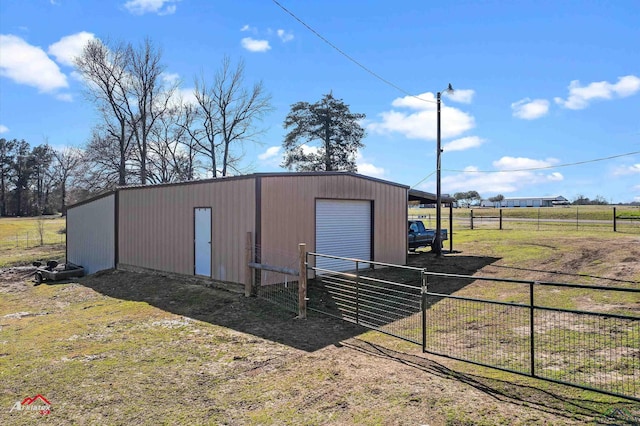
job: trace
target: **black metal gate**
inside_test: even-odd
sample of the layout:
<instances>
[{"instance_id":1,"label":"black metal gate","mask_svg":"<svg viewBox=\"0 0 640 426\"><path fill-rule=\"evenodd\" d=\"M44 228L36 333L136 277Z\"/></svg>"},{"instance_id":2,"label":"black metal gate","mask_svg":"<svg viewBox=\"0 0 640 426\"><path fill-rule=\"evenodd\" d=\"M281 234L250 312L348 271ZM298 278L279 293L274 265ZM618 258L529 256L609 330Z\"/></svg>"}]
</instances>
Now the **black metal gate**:
<instances>
[{"instance_id":1,"label":"black metal gate","mask_svg":"<svg viewBox=\"0 0 640 426\"><path fill-rule=\"evenodd\" d=\"M619 300L626 306L640 306L640 287L608 287L576 284L492 278L429 272L423 269L362 260L307 253L307 270L316 277L307 284L308 309L339 318L420 345L425 352L480 365L640 401L640 317L628 315L629 309L617 308L609 302ZM448 279L466 284L492 282L509 296L488 300L446 291ZM313 267L315 257L329 257L353 262L353 269L349 271L334 271ZM594 300L592 311L553 307L553 300L566 300L573 297ZM607 311L598 312L598 301L607 302Z\"/></svg>"}]
</instances>

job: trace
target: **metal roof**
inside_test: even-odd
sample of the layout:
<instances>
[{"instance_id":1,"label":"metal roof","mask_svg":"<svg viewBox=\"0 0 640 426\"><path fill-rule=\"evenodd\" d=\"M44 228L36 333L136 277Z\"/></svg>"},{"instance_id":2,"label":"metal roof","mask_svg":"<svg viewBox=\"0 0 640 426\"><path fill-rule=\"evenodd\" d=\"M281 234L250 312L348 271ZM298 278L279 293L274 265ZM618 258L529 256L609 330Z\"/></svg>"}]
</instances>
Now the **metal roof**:
<instances>
[{"instance_id":1,"label":"metal roof","mask_svg":"<svg viewBox=\"0 0 640 426\"><path fill-rule=\"evenodd\" d=\"M409 189L408 193L409 201L418 201L422 204L431 204L437 202L437 195L432 193L418 190L414 189ZM455 199L447 194L443 194L445 195L441 195L441 201L445 203L452 203L456 201Z\"/></svg>"}]
</instances>

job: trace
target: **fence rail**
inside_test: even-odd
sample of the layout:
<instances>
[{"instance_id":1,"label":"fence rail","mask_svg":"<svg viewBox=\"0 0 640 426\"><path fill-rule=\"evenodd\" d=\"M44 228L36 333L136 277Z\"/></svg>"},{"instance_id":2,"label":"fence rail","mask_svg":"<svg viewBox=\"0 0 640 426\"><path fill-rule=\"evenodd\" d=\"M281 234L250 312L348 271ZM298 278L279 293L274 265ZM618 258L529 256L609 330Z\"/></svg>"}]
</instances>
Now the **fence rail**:
<instances>
[{"instance_id":1,"label":"fence rail","mask_svg":"<svg viewBox=\"0 0 640 426\"><path fill-rule=\"evenodd\" d=\"M530 207L458 209L453 210L450 218L447 213L442 215L441 223L444 228L452 223L455 229L524 229L547 230L571 229L578 230L602 230L629 233L640 233L640 208L632 206L623 208L619 207L613 207L609 210L600 210L594 212L592 208L580 206L572 207ZM422 220L425 226L432 228L436 227L436 215L428 211L422 212L413 208L408 218Z\"/></svg>"},{"instance_id":2,"label":"fence rail","mask_svg":"<svg viewBox=\"0 0 640 426\"><path fill-rule=\"evenodd\" d=\"M41 245L41 239L39 234L36 230L31 232L27 232L19 233L14 236L7 237L0 239L0 247L9 248L29 248L43 245L64 244L66 241L66 233L46 232L43 236Z\"/></svg>"},{"instance_id":3,"label":"fence rail","mask_svg":"<svg viewBox=\"0 0 640 426\"><path fill-rule=\"evenodd\" d=\"M640 288L596 286L576 283L563 283L493 278L431 272L422 269L355 259L339 258L354 262L352 271L332 271L311 266L316 257L337 257L308 252L306 267L317 276L308 283L309 309L349 321L422 346L424 352L603 393L640 401L640 316L629 315L640 302ZM479 293L489 285L503 290L506 298L485 298L451 293L447 280L479 285ZM384 278L395 273L389 270L404 270L402 282ZM574 300L595 301L588 311L575 304ZM571 301L569 308L553 301ZM360 269L362 264L372 265L370 269Z\"/></svg>"}]
</instances>

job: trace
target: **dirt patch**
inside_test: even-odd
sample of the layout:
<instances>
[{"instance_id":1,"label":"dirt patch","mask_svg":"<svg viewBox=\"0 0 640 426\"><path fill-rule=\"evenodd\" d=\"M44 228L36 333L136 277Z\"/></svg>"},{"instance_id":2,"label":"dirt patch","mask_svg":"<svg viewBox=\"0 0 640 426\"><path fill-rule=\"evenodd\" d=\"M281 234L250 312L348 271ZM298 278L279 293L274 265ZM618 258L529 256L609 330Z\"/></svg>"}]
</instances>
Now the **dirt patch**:
<instances>
[{"instance_id":1,"label":"dirt patch","mask_svg":"<svg viewBox=\"0 0 640 426\"><path fill-rule=\"evenodd\" d=\"M4 367L0 409L39 392L52 401L53 411L49 420L57 424L181 423L186 424L427 424L431 425L502 424L582 424L595 421L620 422L625 413L640 415L639 405L597 394L422 354L419 346L311 312L308 320L296 320L293 315L261 300L203 286L175 278L118 271L86 277L71 283L46 284L36 287L16 271L0 279L0 361ZM548 264L548 269L535 264L509 263L509 259L469 254L464 251L438 258L426 253L410 257L409 264L440 272L500 276L535 276L549 274L549 270L564 272L564 261ZM35 418L25 414L0 410L0 424L31 424ZM598 281L610 279L609 272L586 258L582 268L569 273L599 275ZM465 290L476 284L466 279L436 285L449 292ZM629 271L615 279L631 281L637 272ZM614 408L624 414L608 419L604 416ZM410 282L416 278L400 274L395 277ZM507 291L498 292L506 297L514 297Z\"/></svg>"}]
</instances>

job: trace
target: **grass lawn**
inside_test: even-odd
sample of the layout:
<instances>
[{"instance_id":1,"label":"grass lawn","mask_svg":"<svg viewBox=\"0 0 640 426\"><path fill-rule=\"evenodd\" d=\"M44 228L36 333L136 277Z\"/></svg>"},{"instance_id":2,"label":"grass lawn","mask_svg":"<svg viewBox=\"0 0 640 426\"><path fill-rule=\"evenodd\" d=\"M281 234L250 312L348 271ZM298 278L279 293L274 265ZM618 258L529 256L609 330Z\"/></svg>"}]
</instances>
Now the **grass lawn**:
<instances>
[{"instance_id":1,"label":"grass lawn","mask_svg":"<svg viewBox=\"0 0 640 426\"><path fill-rule=\"evenodd\" d=\"M60 232L66 228L65 218L57 216L43 216L39 218L0 218L0 268L16 265L27 265L36 260L60 260L64 259L65 234ZM43 245L40 244L40 231L42 229Z\"/></svg>"},{"instance_id":2,"label":"grass lawn","mask_svg":"<svg viewBox=\"0 0 640 426\"><path fill-rule=\"evenodd\" d=\"M624 424L640 414L640 405L630 401L420 353L419 346L314 313L306 320L294 320L291 315L263 301L207 287L182 279L117 271L93 275L69 282L33 286L24 270L12 269L0 274L0 424L24 425L38 422L56 424L219 424L280 425L284 424L449 425ZM415 255L435 269L439 265L471 273L528 279L555 276L560 280L637 285L640 281L640 237L610 233L594 237L585 233L506 232L465 230L456 235L456 249L462 252L436 261L429 254ZM14 403L41 393L52 403L52 413L46 416L28 412L9 412ZM472 284L460 289L461 294L492 297L515 297L495 288ZM575 303L574 297L552 299L561 305ZM480 261L472 268L468 263L473 257ZM635 306L640 303L617 300ZM606 305L612 301L594 301Z\"/></svg>"}]
</instances>

